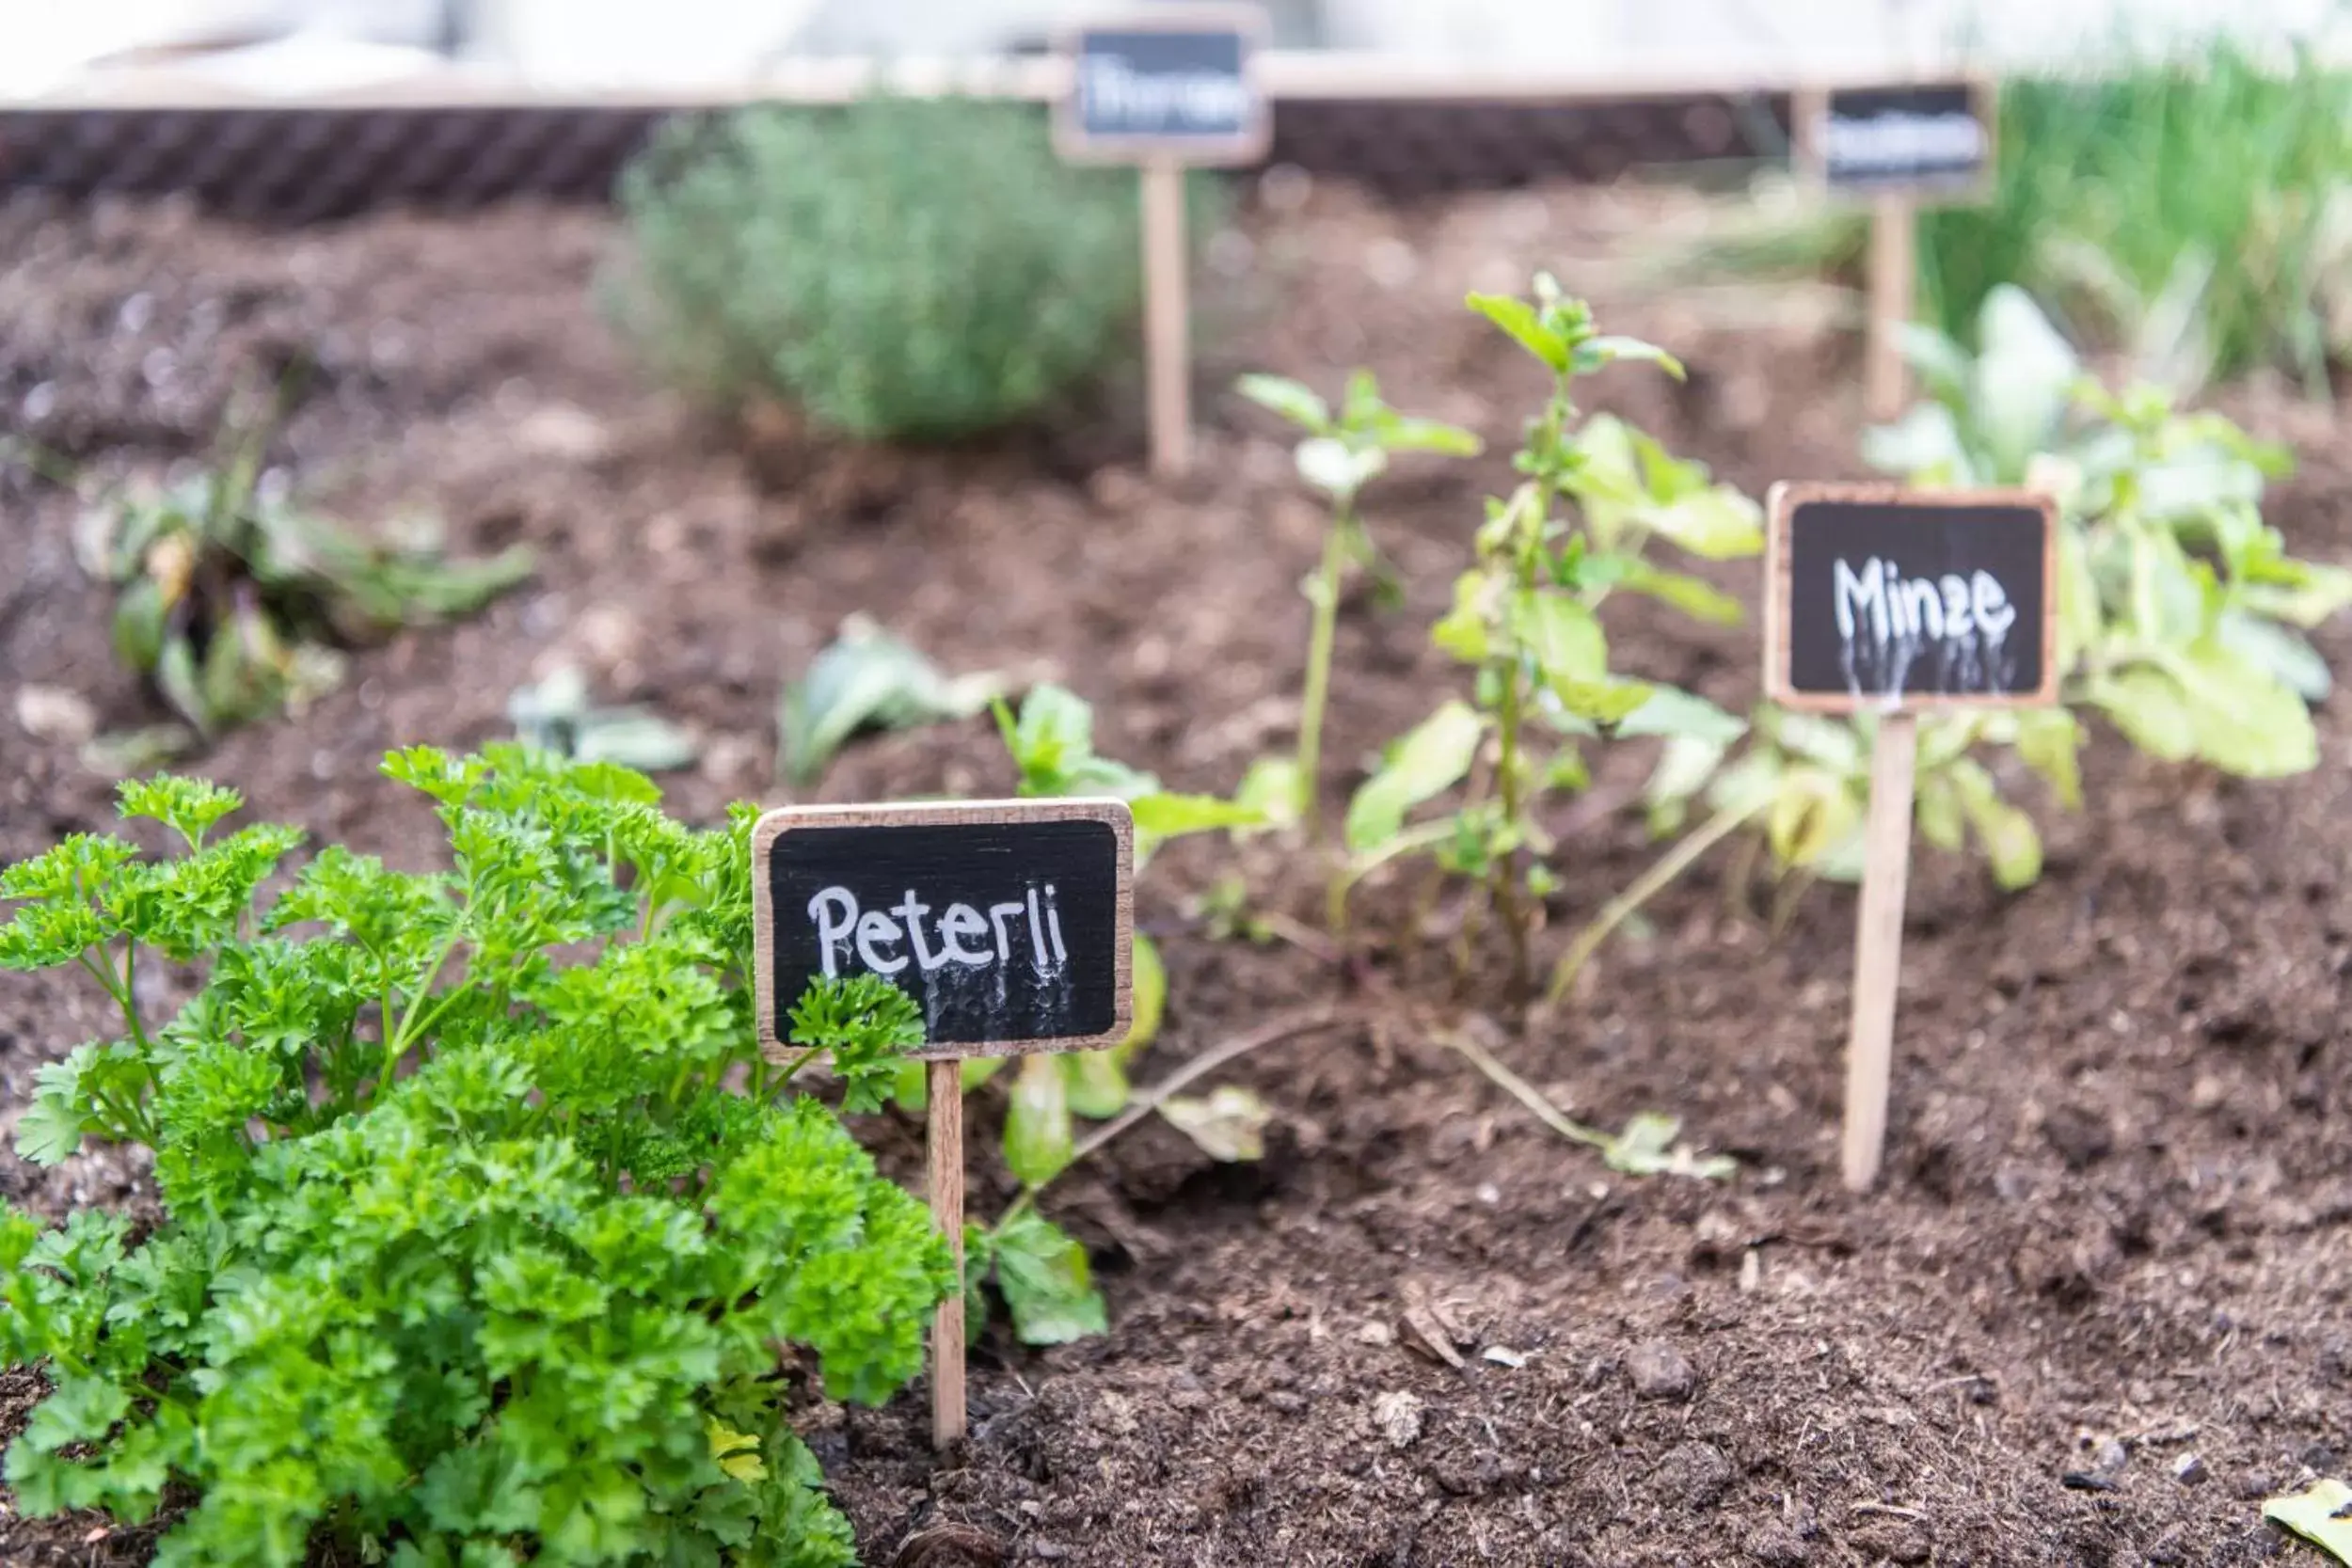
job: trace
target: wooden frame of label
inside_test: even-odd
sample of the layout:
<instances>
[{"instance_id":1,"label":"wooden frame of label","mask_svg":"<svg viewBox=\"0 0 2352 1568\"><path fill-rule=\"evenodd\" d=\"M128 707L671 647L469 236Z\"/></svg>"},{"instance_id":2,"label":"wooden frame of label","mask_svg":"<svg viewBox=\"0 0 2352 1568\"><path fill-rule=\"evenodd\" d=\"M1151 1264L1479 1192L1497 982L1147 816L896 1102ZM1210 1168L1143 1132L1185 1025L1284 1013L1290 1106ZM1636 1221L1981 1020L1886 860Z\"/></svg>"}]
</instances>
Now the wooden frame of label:
<instances>
[{"instance_id":1,"label":"wooden frame of label","mask_svg":"<svg viewBox=\"0 0 2352 1568\"><path fill-rule=\"evenodd\" d=\"M1764 688L1769 701L1789 709L1825 714L2043 706L2058 700L2058 508L2053 497L2026 489L1922 490L1889 483L1784 483L1773 485L1768 495L1762 626L1765 658ZM1985 695L1905 694L1898 698L1858 697L1847 692L1802 692L1793 687L1790 655L1790 604L1793 593L1790 529L1797 507L1820 501L1940 508L2010 507L2038 511L2044 520L2041 685L2029 691Z\"/></svg>"},{"instance_id":2,"label":"wooden frame of label","mask_svg":"<svg viewBox=\"0 0 2352 1568\"><path fill-rule=\"evenodd\" d=\"M1792 171L1840 201L1864 205L1889 197L1899 198L1909 207L1976 205L1991 199L1996 181L2000 148L1997 78L1979 71L1880 82L1842 82L1834 87L1808 86L1792 90L1789 139ZM1988 140L1981 170L1964 182L1887 182L1867 187L1831 183L1820 138L1836 93L1914 90L1942 87L1964 87Z\"/></svg>"},{"instance_id":3,"label":"wooden frame of label","mask_svg":"<svg viewBox=\"0 0 2352 1568\"><path fill-rule=\"evenodd\" d=\"M780 837L803 828L881 828L1032 824L1053 821L1094 821L1111 828L1119 845L1119 871L1115 898L1116 1013L1110 1029L1093 1036L949 1044L908 1053L913 1059L942 1060L1102 1049L1122 1042L1132 1028L1133 848L1135 825L1128 805L1116 800L1038 799L964 802L789 807L764 813L755 827L751 847L754 880L755 993L760 1048L770 1061L788 1061L799 1050L778 1036L773 980L775 910L766 867L770 849Z\"/></svg>"},{"instance_id":4,"label":"wooden frame of label","mask_svg":"<svg viewBox=\"0 0 2352 1568\"><path fill-rule=\"evenodd\" d=\"M1149 165L1165 161L1190 166L1239 166L1255 163L1266 154L1272 140L1272 104L1255 68L1256 56L1265 48L1268 31L1264 11L1255 7L1199 4L1156 6L1121 12L1105 8L1065 24L1055 35L1056 53L1075 65L1084 37L1094 32L1235 32L1244 38L1244 78L1252 88L1253 109L1249 125L1239 135L1222 139L1133 136L1099 137L1087 134L1078 111L1079 87L1073 79L1053 103L1053 138L1058 156L1071 163Z\"/></svg>"}]
</instances>

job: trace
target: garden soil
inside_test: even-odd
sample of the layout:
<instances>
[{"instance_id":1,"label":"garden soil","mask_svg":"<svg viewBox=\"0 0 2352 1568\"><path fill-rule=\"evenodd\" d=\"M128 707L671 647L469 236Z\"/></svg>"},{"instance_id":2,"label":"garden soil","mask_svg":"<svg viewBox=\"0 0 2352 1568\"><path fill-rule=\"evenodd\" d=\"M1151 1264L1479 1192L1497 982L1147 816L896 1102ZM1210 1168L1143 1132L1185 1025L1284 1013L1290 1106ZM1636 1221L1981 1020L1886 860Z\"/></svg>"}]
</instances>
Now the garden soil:
<instances>
[{"instance_id":1,"label":"garden soil","mask_svg":"<svg viewBox=\"0 0 2352 1568\"><path fill-rule=\"evenodd\" d=\"M1092 1243L1111 1309L1108 1337L1031 1353L993 1326L973 1357L971 1442L934 1459L922 1387L876 1411L807 1402L803 1422L872 1564L1376 1568L1460 1564L2227 1564L2306 1554L2259 1520L2261 1499L2352 1465L2352 1149L2344 1006L2352 953L2352 720L2327 704L2316 771L2247 784L2145 761L2106 734L2090 750L2079 815L2013 780L2050 839L2042 882L2003 898L1978 865L1922 851L1910 899L1888 1170L1878 1193L1849 1196L1836 1167L1854 896L1816 888L1777 933L1743 911L1721 857L1669 891L1555 1012L1511 1016L1491 966L1457 979L1444 949L1460 911L1441 897L1420 925L1412 879L1368 891L1358 955L1210 937L1196 900L1236 868L1262 907L1318 927L1322 871L1308 850L1186 841L1150 867L1139 913L1167 952L1173 999L1143 1083L1248 1030L1330 1015L1216 1074L1262 1093L1277 1114L1263 1164L1213 1166L1167 1127L1147 1123L1056 1184L1046 1206ZM617 235L602 214L538 208L257 233L158 206L0 216L0 410L48 454L109 482L202 454L240 389L300 372L274 456L322 506L370 523L421 510L464 550L535 545L536 582L469 624L398 635L306 713L226 737L199 766L247 792L255 813L417 865L437 851L432 816L373 769L389 746L499 738L509 692L564 662L587 672L599 698L654 705L705 741L670 800L700 820L735 797L787 800L771 765L778 685L861 610L954 668L1065 680L1099 706L1102 749L1188 788L1223 789L1292 736L1319 519L1269 422L1219 389L1245 367L1334 382L1362 363L1402 407L1474 425L1504 453L1541 383L1459 300L1545 267L1692 362L1688 384L1613 370L1593 392L1743 486L1855 472L1851 300L1830 290L1664 290L1658 248L1707 221L1694 198L1626 192L1518 194L1405 211L1279 179L1257 186L1202 260L1201 461L1183 483L1145 477L1132 372L1017 438L944 453L827 448L774 417L725 427L651 389L598 302ZM108 655L104 595L72 563L71 497L18 467L0 486L0 861L109 823L109 782L77 761L79 731L161 717ZM1458 684L1426 638L1506 460L1405 463L1372 492L1370 527L1408 584L1403 609L1351 597L1341 630L1327 811L1373 752ZM1447 1042L1466 1036L1590 1122L1662 1109L1740 1168L1727 1182L1622 1178L1539 1124ZM1648 762L1629 745L1559 816L1562 881L1539 951L1549 954L1656 853L1627 804ZM979 721L856 743L807 799L1002 793L1013 781L989 723ZM2352 560L2352 480L2334 417L2256 388L2231 394L2238 413L2306 454L2274 516L2301 553ZM1612 604L1618 664L1743 705L1758 684L1753 630L1710 630ZM96 996L66 975L0 985L0 1120L24 1104L37 1067L105 1028ZM102 1148L47 1173L0 1155L0 1193L39 1212L153 1202L144 1163ZM154 1530L0 1514L0 1560L29 1567L144 1562ZM973 1209L987 1217L1011 1196L992 1142L1002 1099L973 1098ZM863 1125L890 1170L915 1176L920 1129L887 1116ZM22 1373L4 1385L10 1431L40 1389ZM1710 572L1753 601L1752 564ZM2352 629L2321 638L2342 667Z\"/></svg>"}]
</instances>

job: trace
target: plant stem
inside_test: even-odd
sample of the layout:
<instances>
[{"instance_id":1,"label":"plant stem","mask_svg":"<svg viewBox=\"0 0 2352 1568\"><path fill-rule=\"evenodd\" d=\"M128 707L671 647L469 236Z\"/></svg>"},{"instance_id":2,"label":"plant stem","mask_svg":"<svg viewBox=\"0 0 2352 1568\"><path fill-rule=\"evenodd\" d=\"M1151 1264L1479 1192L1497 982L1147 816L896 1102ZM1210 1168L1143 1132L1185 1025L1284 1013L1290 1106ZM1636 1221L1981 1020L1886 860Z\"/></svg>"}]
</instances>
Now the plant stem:
<instances>
[{"instance_id":1,"label":"plant stem","mask_svg":"<svg viewBox=\"0 0 2352 1568\"><path fill-rule=\"evenodd\" d=\"M1625 920L1684 871L1715 844L1756 816L1769 802L1770 797L1752 804L1723 809L1689 834L1639 879L1618 895L1581 930L1555 968L1546 999L1555 1003L1565 993L1587 960Z\"/></svg>"},{"instance_id":2,"label":"plant stem","mask_svg":"<svg viewBox=\"0 0 2352 1568\"><path fill-rule=\"evenodd\" d=\"M1505 833L1520 825L1522 802L1518 752L1521 717L1521 673L1516 653L1506 674L1499 716L1500 754L1497 772ZM1515 847L1496 858L1490 876L1493 902L1508 934L1512 951L1511 993L1514 998L1525 995L1530 976L1527 916L1518 888L1518 850Z\"/></svg>"},{"instance_id":3,"label":"plant stem","mask_svg":"<svg viewBox=\"0 0 2352 1568\"><path fill-rule=\"evenodd\" d=\"M1403 855L1444 842L1456 832L1455 816L1450 816L1416 825L1396 835L1372 852L1348 862L1333 879L1327 895L1327 921L1335 936L1344 937L1347 921L1347 900L1354 887L1381 865Z\"/></svg>"},{"instance_id":4,"label":"plant stem","mask_svg":"<svg viewBox=\"0 0 2352 1568\"><path fill-rule=\"evenodd\" d=\"M1438 1037L1459 1053L1555 1132L1573 1141L1597 1148L1608 1149L1617 1142L1612 1135L1566 1117L1547 1098L1460 1030L1438 1031Z\"/></svg>"},{"instance_id":5,"label":"plant stem","mask_svg":"<svg viewBox=\"0 0 2352 1568\"><path fill-rule=\"evenodd\" d=\"M1320 799L1319 778L1322 728L1327 705L1343 570L1344 565L1346 531L1352 518L1346 503L1340 504L1329 523L1313 597L1313 621L1303 695L1296 754L1297 785L1302 820L1310 840L1317 833Z\"/></svg>"}]
</instances>

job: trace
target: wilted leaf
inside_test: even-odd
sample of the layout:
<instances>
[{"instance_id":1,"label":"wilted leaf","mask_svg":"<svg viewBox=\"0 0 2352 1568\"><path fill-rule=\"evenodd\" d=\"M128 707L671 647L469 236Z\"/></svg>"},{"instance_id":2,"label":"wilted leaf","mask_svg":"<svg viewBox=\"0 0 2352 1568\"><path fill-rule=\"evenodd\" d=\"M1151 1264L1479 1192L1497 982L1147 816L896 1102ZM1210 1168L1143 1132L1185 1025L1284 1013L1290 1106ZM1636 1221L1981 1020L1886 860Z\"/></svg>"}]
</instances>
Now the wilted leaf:
<instances>
[{"instance_id":1,"label":"wilted leaf","mask_svg":"<svg viewBox=\"0 0 2352 1568\"><path fill-rule=\"evenodd\" d=\"M1262 1098L1245 1087L1223 1085L1203 1098L1171 1097L1159 1105L1161 1115L1214 1160L1229 1163L1256 1161L1263 1157L1263 1132L1273 1114Z\"/></svg>"},{"instance_id":2,"label":"wilted leaf","mask_svg":"<svg viewBox=\"0 0 2352 1568\"><path fill-rule=\"evenodd\" d=\"M2022 710L2017 717L2016 748L2024 763L2051 784L2063 806L2078 810L2082 804L2078 756L2083 728L2071 711L2060 706Z\"/></svg>"},{"instance_id":3,"label":"wilted leaf","mask_svg":"<svg viewBox=\"0 0 2352 1568\"><path fill-rule=\"evenodd\" d=\"M2038 832L2026 814L2001 799L1992 776L1971 759L1962 758L1945 773L1991 866L1997 884L2007 892L2031 885L2040 876L2042 855Z\"/></svg>"},{"instance_id":4,"label":"wilted leaf","mask_svg":"<svg viewBox=\"0 0 2352 1568\"><path fill-rule=\"evenodd\" d=\"M1602 1150L1604 1162L1610 1168L1629 1175L1672 1175L1705 1180L1725 1180L1737 1173L1737 1163L1726 1156L1700 1156L1687 1145L1677 1143L1680 1119L1656 1112L1642 1112L1629 1118L1624 1130L1610 1140Z\"/></svg>"},{"instance_id":5,"label":"wilted leaf","mask_svg":"<svg viewBox=\"0 0 2352 1568\"><path fill-rule=\"evenodd\" d=\"M1459 575L1455 584L1452 610L1432 627L1432 641L1435 645L1463 663L1478 663L1487 657L1492 644L1486 616L1486 582L1483 574L1473 571Z\"/></svg>"},{"instance_id":6,"label":"wilted leaf","mask_svg":"<svg viewBox=\"0 0 2352 1568\"><path fill-rule=\"evenodd\" d=\"M2265 1501L2262 1516L2299 1536L2344 1564L2352 1565L2352 1487L2334 1478L2320 1478L2301 1494Z\"/></svg>"},{"instance_id":7,"label":"wilted leaf","mask_svg":"<svg viewBox=\"0 0 2352 1568\"><path fill-rule=\"evenodd\" d=\"M1936 773L1919 778L1915 805L1915 822L1921 836L1932 846L1947 852L1959 852L1965 844L1965 820L1957 790L1944 774Z\"/></svg>"},{"instance_id":8,"label":"wilted leaf","mask_svg":"<svg viewBox=\"0 0 2352 1568\"><path fill-rule=\"evenodd\" d=\"M802 679L788 686L781 703L779 771L798 786L812 784L841 746L863 728L898 729L967 717L984 709L1000 689L1001 680L992 673L948 677L920 653L863 616L847 619L839 638L818 655Z\"/></svg>"}]
</instances>

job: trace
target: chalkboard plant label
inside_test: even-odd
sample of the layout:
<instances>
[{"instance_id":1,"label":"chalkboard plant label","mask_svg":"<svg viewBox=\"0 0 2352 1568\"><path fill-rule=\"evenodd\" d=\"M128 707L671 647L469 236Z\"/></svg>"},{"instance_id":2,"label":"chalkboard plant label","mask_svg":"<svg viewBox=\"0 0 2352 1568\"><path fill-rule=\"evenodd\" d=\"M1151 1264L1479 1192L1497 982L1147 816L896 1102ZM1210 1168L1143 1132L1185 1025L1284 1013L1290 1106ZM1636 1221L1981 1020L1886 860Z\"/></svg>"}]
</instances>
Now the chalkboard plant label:
<instances>
[{"instance_id":1,"label":"chalkboard plant label","mask_svg":"<svg viewBox=\"0 0 2352 1568\"><path fill-rule=\"evenodd\" d=\"M1785 706L1819 711L2047 705L2056 699L2055 504L2049 498L2022 491L1915 491L1882 484L1779 486L1772 493L1767 544L1765 637L1767 694Z\"/></svg>"},{"instance_id":2,"label":"chalkboard plant label","mask_svg":"<svg viewBox=\"0 0 2352 1568\"><path fill-rule=\"evenodd\" d=\"M782 809L761 816L753 837L757 1008L762 1047L773 1059L790 1058L788 1010L812 978L880 974L912 996L923 1011L926 1046L911 1054L939 1059L1107 1047L1126 1037L1131 1022L1133 821L1124 801L1073 800Z\"/></svg>"},{"instance_id":3,"label":"chalkboard plant label","mask_svg":"<svg viewBox=\"0 0 2352 1568\"><path fill-rule=\"evenodd\" d=\"M1994 169L1994 95L1990 80L1970 79L1892 86L1838 87L1813 98L1810 121L1800 127L1799 142L1811 169L1833 192L1861 196L1903 194L1924 198L1981 199Z\"/></svg>"},{"instance_id":4,"label":"chalkboard plant label","mask_svg":"<svg viewBox=\"0 0 2352 1568\"><path fill-rule=\"evenodd\" d=\"M1254 8L1174 6L1089 23L1071 30L1064 49L1073 68L1070 87L1057 105L1056 136L1062 156L1076 161L1132 162L1159 159L1200 165L1248 164L1263 156L1270 138L1270 111L1252 73L1252 60L1263 29L1263 15Z\"/></svg>"}]
</instances>

